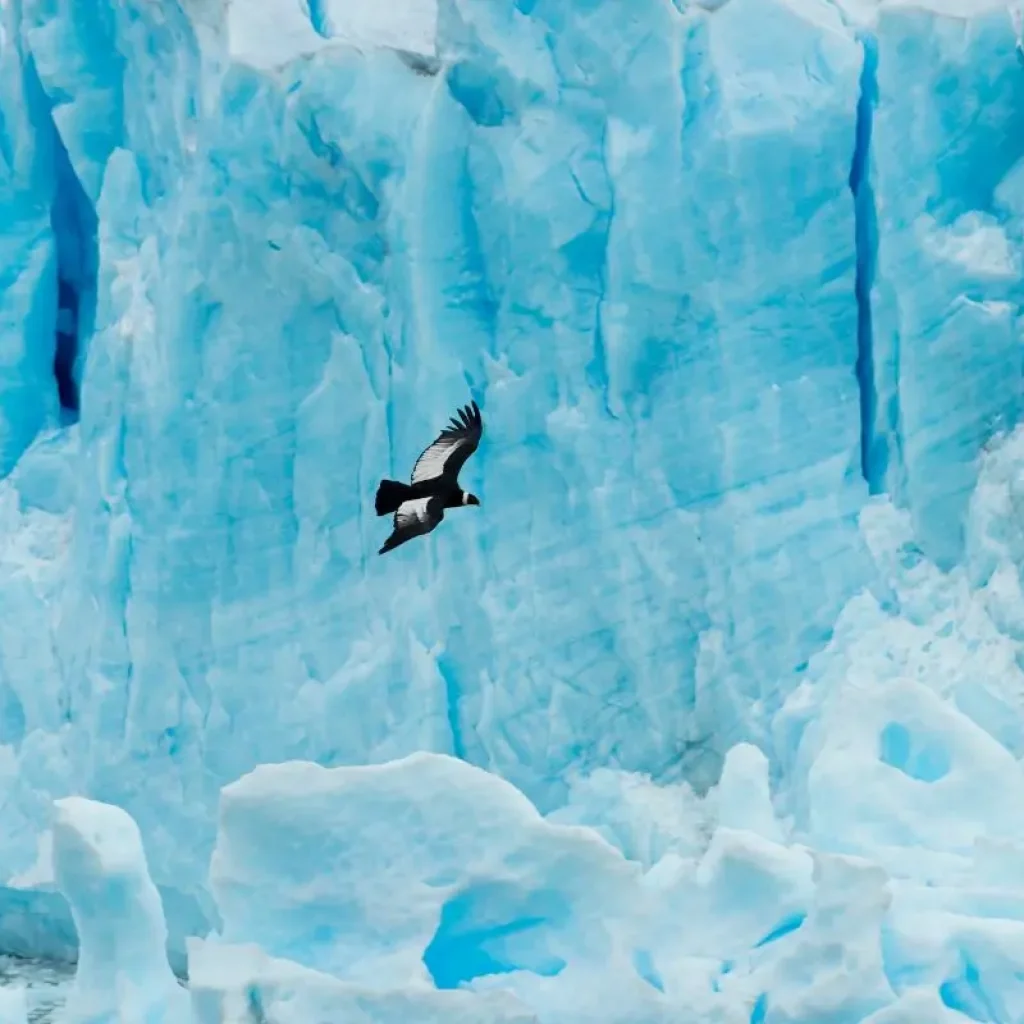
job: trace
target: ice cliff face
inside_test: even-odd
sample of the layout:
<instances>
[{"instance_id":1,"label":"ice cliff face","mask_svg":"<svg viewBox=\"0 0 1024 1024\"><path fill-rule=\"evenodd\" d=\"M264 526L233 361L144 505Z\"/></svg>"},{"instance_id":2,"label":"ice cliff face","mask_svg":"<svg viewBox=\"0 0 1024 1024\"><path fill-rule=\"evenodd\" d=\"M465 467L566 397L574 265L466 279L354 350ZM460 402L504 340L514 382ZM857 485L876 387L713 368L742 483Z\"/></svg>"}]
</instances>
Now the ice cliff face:
<instances>
[{"instance_id":1,"label":"ice cliff face","mask_svg":"<svg viewBox=\"0 0 1024 1024\"><path fill-rule=\"evenodd\" d=\"M590 815L586 780L595 769L622 769L707 788L732 744L749 739L769 753L793 821L828 845L826 782L810 768L820 715L840 724L855 704L823 703L821 651L855 660L889 620L906 625L878 678L906 669L938 635L972 653L979 628L1005 671L935 683L1011 760L1021 752L1013 506L968 514L982 447L1019 418L1024 85L1014 18L1007 8L840 7L820 0L733 0L717 5L451 0L390 15L327 3L5 0L0 55L0 524L0 781L5 826L0 830L0 939L54 951L74 942L66 906L50 889L50 799L77 793L127 808L138 822L175 942L218 918L207 883L219 788L262 762L378 763L422 749L455 755L509 779L545 811ZM484 408L486 439L467 471L483 510L454 517L429 541L382 560L371 496L381 475L403 476L434 430L470 395ZM962 572L964 608L996 580L1001 604L950 622L892 581L905 560ZM907 517L874 531L858 521L870 495L886 493ZM919 756L897 730L886 763ZM1016 461L1005 455L1003 490L1015 493Z\"/></svg>"}]
</instances>

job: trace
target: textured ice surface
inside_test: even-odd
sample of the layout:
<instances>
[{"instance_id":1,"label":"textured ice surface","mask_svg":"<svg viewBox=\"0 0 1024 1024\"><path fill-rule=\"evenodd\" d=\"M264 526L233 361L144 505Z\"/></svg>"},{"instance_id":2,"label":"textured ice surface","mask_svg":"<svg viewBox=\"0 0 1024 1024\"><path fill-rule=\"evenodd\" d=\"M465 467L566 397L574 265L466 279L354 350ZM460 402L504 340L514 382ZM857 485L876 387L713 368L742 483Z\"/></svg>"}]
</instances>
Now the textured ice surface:
<instances>
[{"instance_id":1,"label":"textured ice surface","mask_svg":"<svg viewBox=\"0 0 1024 1024\"><path fill-rule=\"evenodd\" d=\"M59 865L74 847L52 801L75 795L126 809L139 827L123 908L146 919L145 969L169 978L153 944L165 917L177 968L188 936L214 930L349 986L415 985L425 1014L442 1012L428 983L507 987L541 1020L791 1022L1019 1017L1024 821L1018 811L1024 736L1024 441L1019 434L1023 96L1017 15L997 4L915 5L788 0L685 3L458 0L402 5L254 0L9 0L0 18L0 950L68 955L83 935L83 892ZM384 560L371 497L381 475L401 476L452 410L471 396L483 407L486 439L465 472L484 506ZM294 982L290 966L238 961L318 1000L340 992L330 980ZM130 925L107 920L114 949ZM216 806L227 783L215 861Z\"/></svg>"},{"instance_id":2,"label":"textured ice surface","mask_svg":"<svg viewBox=\"0 0 1024 1024\"><path fill-rule=\"evenodd\" d=\"M867 683L855 667L877 666L903 642L905 661L892 660L884 683L905 693L891 701L887 724L824 712L798 745L801 759L775 801L791 805L783 816L768 798L767 762L749 745L731 750L721 784L700 800L681 783L631 799L634 816L652 826L660 817L659 798L687 807L703 835L696 844L682 828L647 869L589 827L544 818L507 781L445 755L419 754L378 766L329 769L303 762L261 767L225 789L210 882L224 923L216 940L190 942L191 999L196 1024L306 1021L334 1015L368 1022L458 1020L567 1024L647 1022L906 1022L1017 1019L1023 1006L1018 967L1024 939L1023 819L998 792L986 798L1007 813L1004 826L977 825L977 794L943 781L969 774L992 741L952 700L944 720L927 717L946 680L936 676L914 689L907 674L932 641L917 649L908 617L900 616L874 634L870 651L838 636L819 659L825 673L847 668L845 681L832 680L837 710ZM1018 763L989 749L1008 789L1023 782ZM953 601L953 634L968 644L970 609ZM883 510L870 529L898 543L900 524ZM935 580L892 580L905 593L935 596ZM874 743L873 757L849 756L846 775L833 771L837 754ZM910 740L893 739L894 723L916 701ZM809 703L798 691L785 712L795 719ZM744 808L753 828L734 823ZM865 805L865 792L875 792L877 808Z\"/></svg>"},{"instance_id":3,"label":"textured ice surface","mask_svg":"<svg viewBox=\"0 0 1024 1024\"><path fill-rule=\"evenodd\" d=\"M718 783L701 799L683 782L661 786L642 776L608 769L572 779L569 804L544 818L508 781L445 755L420 753L382 765L331 769L299 762L262 766L224 789L209 882L221 924L217 938L189 949L196 1021L308 1020L318 1013L364 1014L367 1021L459 1019L574 1024L590 1022L903 1022L1016 1019L1024 1005L1017 965L1024 948L1024 818L1019 809L1021 699L1019 574L1024 563L1024 431L1018 431L987 454L968 510L965 565L945 575L920 552L910 515L877 498L859 516L876 586L847 602L829 642L817 654L775 718L776 783L764 754L746 743L730 748ZM178 994L160 951L159 920L135 831L120 810L72 800L77 826L58 816L53 843L55 874L80 922L83 973L107 940L149 937L138 976L164 980L146 991ZM108 825L91 843L109 854L89 877L107 912L98 929L81 926L81 876L63 869L89 822ZM137 900L111 900L110 878L128 877ZM131 909L149 918L132 931ZM108 944L101 962L117 964Z\"/></svg>"},{"instance_id":4,"label":"textured ice surface","mask_svg":"<svg viewBox=\"0 0 1024 1024\"><path fill-rule=\"evenodd\" d=\"M27 1005L24 988L20 986L0 988L0 1024L27 1024Z\"/></svg>"},{"instance_id":5,"label":"textured ice surface","mask_svg":"<svg viewBox=\"0 0 1024 1024\"><path fill-rule=\"evenodd\" d=\"M50 229L51 214L62 192L61 176L67 171L67 161L53 127L41 109L45 104L39 81L9 5L0 10L0 152L0 266L4 267L0 287L0 472L7 473L40 428L56 422L58 399L53 373L54 343L57 319L58 242Z\"/></svg>"},{"instance_id":6,"label":"textured ice surface","mask_svg":"<svg viewBox=\"0 0 1024 1024\"><path fill-rule=\"evenodd\" d=\"M451 758L420 753L388 765L332 770L304 763L263 767L224 790L220 833L210 872L226 941L255 941L273 955L286 956L355 980L402 983L431 976L440 988L453 988L489 968L559 974L570 957L588 957L588 947L607 948L606 927L592 893L606 891L605 915L639 878L641 870L588 830L547 824L521 794L495 776ZM572 863L571 875L558 869Z\"/></svg>"},{"instance_id":7,"label":"textured ice surface","mask_svg":"<svg viewBox=\"0 0 1024 1024\"><path fill-rule=\"evenodd\" d=\"M866 234L874 252L872 291L874 405L867 455L869 477L910 507L917 535L926 551L947 567L961 554L964 509L973 484L978 448L997 429L1007 429L1018 417L1021 390L1019 313L1021 300L1021 240L1024 235L1024 76L1004 73L1020 57L1007 10L996 8L963 22L910 7L883 12L866 74L878 97L864 188L870 188L877 212Z\"/></svg>"},{"instance_id":8,"label":"textured ice surface","mask_svg":"<svg viewBox=\"0 0 1024 1024\"><path fill-rule=\"evenodd\" d=\"M203 888L217 788L260 762L299 757L332 764L377 761L424 748L453 753L502 773L548 810L566 800L568 772L608 766L709 783L732 741L760 737L793 672L821 642L868 572L854 518L867 490L859 472L855 207L847 184L855 139L862 49L830 6L733 2L711 16L648 0L630 16L548 2L526 10L474 3L444 6L437 20L444 74L415 71L389 50L332 48L269 73L230 64L227 28L207 9L195 25L174 5L100 5L77 21L27 4L25 38L39 38L38 75L61 99L54 116L88 198L97 200L99 265L94 333L83 344L82 422L68 436L46 440L47 467L30 454L10 481L10 589L46 591L26 603L37 641L4 681L23 827L4 839L11 876L34 864L47 798L75 783L87 795L126 806L138 820L172 920L212 913ZM381 525L367 511L380 473L403 473L444 416L470 393L484 403L488 440L467 471L485 506L398 559L369 558ZM37 509L20 492L50 472L70 481L69 505ZM20 568L28 520L51 529L53 555ZM124 56L92 67L59 59L84 38ZM37 679L60 680L41 708Z\"/></svg>"},{"instance_id":9,"label":"textured ice surface","mask_svg":"<svg viewBox=\"0 0 1024 1024\"><path fill-rule=\"evenodd\" d=\"M167 932L159 895L150 878L138 828L129 815L120 808L74 797L58 801L55 808L53 857L56 879L72 910L80 944L76 975L61 1020L69 1024L89 1024L109 1020L143 1020L151 1024L177 1024L187 1013L187 998L171 971L165 951Z\"/></svg>"},{"instance_id":10,"label":"textured ice surface","mask_svg":"<svg viewBox=\"0 0 1024 1024\"><path fill-rule=\"evenodd\" d=\"M242 0L226 0L226 27L229 55L238 63L269 70L334 46L361 47L390 47L423 57L434 56L437 16L436 0L403 0L386 4L365 0L262 0L257 5Z\"/></svg>"},{"instance_id":11,"label":"textured ice surface","mask_svg":"<svg viewBox=\"0 0 1024 1024\"><path fill-rule=\"evenodd\" d=\"M53 963L3 956L0 960L0 1001L6 993L8 1004L12 1005L14 1014L19 1013L24 1005L27 1015L28 1024L51 1024L63 1006L75 967L66 963Z\"/></svg>"},{"instance_id":12,"label":"textured ice surface","mask_svg":"<svg viewBox=\"0 0 1024 1024\"><path fill-rule=\"evenodd\" d=\"M189 964L193 1019L196 1024L248 1024L261 1018L280 1024L305 1024L313 1020L336 1020L355 1024L537 1024L537 1017L509 993L476 993L457 991L440 991L428 984L391 989L371 988L339 980L288 961L272 959L258 947L222 945L192 940L189 945Z\"/></svg>"}]
</instances>

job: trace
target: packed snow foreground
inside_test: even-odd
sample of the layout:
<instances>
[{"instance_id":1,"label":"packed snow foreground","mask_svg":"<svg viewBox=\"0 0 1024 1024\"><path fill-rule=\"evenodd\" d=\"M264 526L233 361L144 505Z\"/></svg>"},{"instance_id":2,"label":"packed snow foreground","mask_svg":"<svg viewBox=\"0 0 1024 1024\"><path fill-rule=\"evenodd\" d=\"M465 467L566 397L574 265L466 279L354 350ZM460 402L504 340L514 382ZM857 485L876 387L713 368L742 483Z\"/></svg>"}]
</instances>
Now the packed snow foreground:
<instances>
[{"instance_id":1,"label":"packed snow foreground","mask_svg":"<svg viewBox=\"0 0 1024 1024\"><path fill-rule=\"evenodd\" d=\"M804 0L454 0L363 3L317 0L1 0L0 58L0 953L78 960L63 1024L856 1024L1024 1020L1024 446L1021 339L1024 286L1024 75L1017 9L949 0L925 6ZM457 407L479 399L488 429L471 471L482 512L412 550L377 560L373 493ZM25 1024L26 993L0 987L0 1024Z\"/></svg>"}]
</instances>

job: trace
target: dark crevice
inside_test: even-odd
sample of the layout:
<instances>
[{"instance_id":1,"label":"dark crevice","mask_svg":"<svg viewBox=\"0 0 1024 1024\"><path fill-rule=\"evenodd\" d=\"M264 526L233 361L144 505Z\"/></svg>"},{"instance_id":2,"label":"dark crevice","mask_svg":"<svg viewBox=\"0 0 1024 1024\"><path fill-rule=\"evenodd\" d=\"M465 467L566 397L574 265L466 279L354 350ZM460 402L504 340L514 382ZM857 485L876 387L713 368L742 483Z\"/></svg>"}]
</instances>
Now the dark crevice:
<instances>
[{"instance_id":1,"label":"dark crevice","mask_svg":"<svg viewBox=\"0 0 1024 1024\"><path fill-rule=\"evenodd\" d=\"M861 40L864 54L857 111L855 146L849 181L849 185L854 197L856 264L855 291L858 312L857 329L858 354L856 372L860 395L860 429L861 471L872 495L883 492L886 467L886 438L877 434L878 398L874 352L874 335L871 303L877 255L877 216L870 174L870 155L874 112L877 100L877 47L874 39L865 36Z\"/></svg>"},{"instance_id":2,"label":"dark crevice","mask_svg":"<svg viewBox=\"0 0 1024 1024\"><path fill-rule=\"evenodd\" d=\"M26 54L22 70L24 95L38 136L49 143L40 150L50 162L53 188L50 211L50 221L56 253L57 268L54 352L52 368L64 425L76 421L79 415L81 372L85 348L93 331L96 308L98 261L97 218L96 211L75 171L53 117L54 103L45 91L32 58Z\"/></svg>"},{"instance_id":3,"label":"dark crevice","mask_svg":"<svg viewBox=\"0 0 1024 1024\"><path fill-rule=\"evenodd\" d=\"M65 278L59 278L58 283L58 319L53 370L57 386L60 407L64 412L75 415L79 412L80 405L78 384L75 379L75 363L78 349L77 328L77 316L78 298L73 288Z\"/></svg>"},{"instance_id":4,"label":"dark crevice","mask_svg":"<svg viewBox=\"0 0 1024 1024\"><path fill-rule=\"evenodd\" d=\"M77 420L80 407L81 358L94 326L98 265L97 218L95 210L73 168L68 154L54 126L55 191L51 213L51 223L57 251L58 277L56 340L53 367L60 405L65 421Z\"/></svg>"}]
</instances>

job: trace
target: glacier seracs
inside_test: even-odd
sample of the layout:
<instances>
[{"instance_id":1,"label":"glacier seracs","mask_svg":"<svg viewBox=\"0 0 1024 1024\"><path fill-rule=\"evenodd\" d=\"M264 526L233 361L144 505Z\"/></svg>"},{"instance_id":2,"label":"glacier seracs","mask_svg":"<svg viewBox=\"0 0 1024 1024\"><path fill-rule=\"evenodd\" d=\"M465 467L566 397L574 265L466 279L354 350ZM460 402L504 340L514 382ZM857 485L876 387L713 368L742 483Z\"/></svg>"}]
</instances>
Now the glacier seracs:
<instances>
[{"instance_id":1,"label":"glacier seracs","mask_svg":"<svg viewBox=\"0 0 1024 1024\"><path fill-rule=\"evenodd\" d=\"M166 956L166 925L160 896L149 875L138 826L122 809L73 796L55 802L52 854L56 880L71 907L80 944L75 978L62 1019L68 1024L113 1020L134 1020L172 1024L188 1017L187 997L172 972Z\"/></svg>"},{"instance_id":2,"label":"glacier seracs","mask_svg":"<svg viewBox=\"0 0 1024 1024\"><path fill-rule=\"evenodd\" d=\"M0 950L68 957L76 947L76 888L62 872L69 796L129 813L141 838L128 860L153 936L165 927L175 970L196 962L195 1017L246 1020L253 983L280 1013L365 1013L368 1019L576 1020L793 1022L1012 1019L1019 1014L1023 824L1015 809L1024 744L1023 441L1019 433L1023 83L1017 13L1000 4L728 0L724 3L410 0L397 19L380 4L271 0L6 0L0 12L0 723ZM481 401L488 428L474 471L485 514L387 563L376 560L372 492L469 393ZM157 995L170 976L153 958L122 970ZM499 992L490 1003L439 990L462 981ZM371 881L408 898L358 900Z\"/></svg>"}]
</instances>

